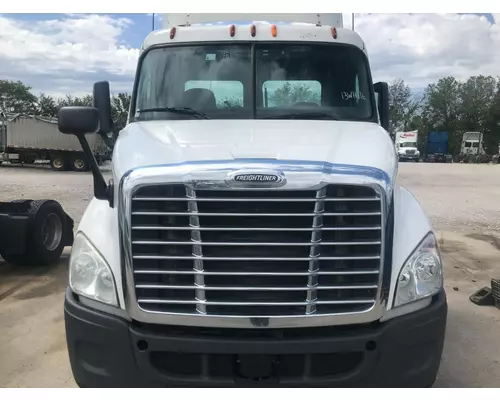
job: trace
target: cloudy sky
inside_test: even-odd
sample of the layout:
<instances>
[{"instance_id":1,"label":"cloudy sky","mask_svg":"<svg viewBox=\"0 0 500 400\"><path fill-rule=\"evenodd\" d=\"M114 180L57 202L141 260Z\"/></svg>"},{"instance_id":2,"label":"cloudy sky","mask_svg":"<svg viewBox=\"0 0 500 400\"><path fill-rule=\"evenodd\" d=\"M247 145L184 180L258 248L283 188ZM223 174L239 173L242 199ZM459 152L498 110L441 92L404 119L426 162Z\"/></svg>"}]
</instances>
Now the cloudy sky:
<instances>
[{"instance_id":1,"label":"cloudy sky","mask_svg":"<svg viewBox=\"0 0 500 400\"><path fill-rule=\"evenodd\" d=\"M0 79L20 80L30 85L36 94L42 92L58 96L68 93L79 95L90 92L92 83L97 80L110 80L113 92L124 91L130 92L141 42L151 30L152 14L0 14ZM389 81L400 77L418 91L442 76L451 75L461 79L477 74L500 76L500 14L356 14L355 27L366 42L375 80ZM344 14L345 25L350 28L352 14ZM161 22L157 17L156 26L160 26Z\"/></svg>"}]
</instances>

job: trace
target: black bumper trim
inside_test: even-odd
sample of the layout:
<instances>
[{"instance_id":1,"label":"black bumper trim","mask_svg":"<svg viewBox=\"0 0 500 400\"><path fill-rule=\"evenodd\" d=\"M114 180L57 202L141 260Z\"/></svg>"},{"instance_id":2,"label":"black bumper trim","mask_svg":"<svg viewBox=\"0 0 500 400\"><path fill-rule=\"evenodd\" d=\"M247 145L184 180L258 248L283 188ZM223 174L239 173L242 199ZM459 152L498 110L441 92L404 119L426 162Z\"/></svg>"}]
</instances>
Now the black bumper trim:
<instances>
[{"instance_id":1,"label":"black bumper trim","mask_svg":"<svg viewBox=\"0 0 500 400\"><path fill-rule=\"evenodd\" d=\"M85 387L157 387L180 386L201 387L260 386L304 387L427 387L433 384L439 368L443 346L446 325L447 305L444 291L439 294L428 308L385 322L364 326L343 327L326 336L321 328L295 329L296 337L290 336L291 329L281 337L265 337L265 331L260 338L254 329L249 336L238 330L223 329L219 331L219 335L205 334L203 330L188 330L182 335L182 327L151 327L125 321L121 318L85 308L68 289L65 302L65 316L67 343L73 373L78 385ZM249 381L233 371L230 375L221 373L223 363L230 359L235 361L234 370L241 368L240 361L246 366L255 364L261 369L271 368L274 372L268 381ZM172 366L176 368L175 356L189 366L188 359L200 364L199 373L180 373L181 364L178 371L171 372ZM329 362L336 373L316 375L310 361L317 356L325 365ZM308 365L300 374L290 372L302 362ZM163 368L170 362L170 369ZM340 366L331 361L337 359ZM284 366L285 359L290 365ZM214 369L218 371L212 375Z\"/></svg>"}]
</instances>

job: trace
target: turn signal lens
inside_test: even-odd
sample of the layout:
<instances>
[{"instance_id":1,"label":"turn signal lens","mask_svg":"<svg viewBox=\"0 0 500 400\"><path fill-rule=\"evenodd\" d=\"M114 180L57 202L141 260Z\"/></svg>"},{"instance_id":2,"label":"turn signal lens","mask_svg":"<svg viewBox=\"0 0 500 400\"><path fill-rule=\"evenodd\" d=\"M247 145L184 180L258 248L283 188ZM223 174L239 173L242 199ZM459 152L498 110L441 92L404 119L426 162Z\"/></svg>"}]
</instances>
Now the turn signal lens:
<instances>
[{"instance_id":1,"label":"turn signal lens","mask_svg":"<svg viewBox=\"0 0 500 400\"><path fill-rule=\"evenodd\" d=\"M273 37L277 37L277 27L276 25L272 25L271 30L272 35Z\"/></svg>"},{"instance_id":2,"label":"turn signal lens","mask_svg":"<svg viewBox=\"0 0 500 400\"><path fill-rule=\"evenodd\" d=\"M174 39L176 32L176 28L174 27L172 27L170 31L170 39Z\"/></svg>"},{"instance_id":3,"label":"turn signal lens","mask_svg":"<svg viewBox=\"0 0 500 400\"><path fill-rule=\"evenodd\" d=\"M331 27L331 33L333 38L336 39L337 39L337 31L336 27Z\"/></svg>"},{"instance_id":4,"label":"turn signal lens","mask_svg":"<svg viewBox=\"0 0 500 400\"><path fill-rule=\"evenodd\" d=\"M255 25L251 25L250 30L252 38L253 37L257 36L256 35L256 27Z\"/></svg>"},{"instance_id":5,"label":"turn signal lens","mask_svg":"<svg viewBox=\"0 0 500 400\"><path fill-rule=\"evenodd\" d=\"M235 25L230 25L229 29L230 33L230 36L233 37L235 36Z\"/></svg>"}]
</instances>

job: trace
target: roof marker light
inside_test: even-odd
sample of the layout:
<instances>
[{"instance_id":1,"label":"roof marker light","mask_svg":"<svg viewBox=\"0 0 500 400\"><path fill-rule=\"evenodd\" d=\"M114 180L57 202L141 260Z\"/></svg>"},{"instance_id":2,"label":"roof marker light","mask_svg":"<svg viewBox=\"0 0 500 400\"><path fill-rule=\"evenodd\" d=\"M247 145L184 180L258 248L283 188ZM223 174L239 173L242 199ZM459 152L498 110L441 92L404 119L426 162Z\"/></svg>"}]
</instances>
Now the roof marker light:
<instances>
[{"instance_id":1,"label":"roof marker light","mask_svg":"<svg viewBox=\"0 0 500 400\"><path fill-rule=\"evenodd\" d=\"M250 30L252 38L253 37L257 36L256 35L256 27L255 25L251 25Z\"/></svg>"},{"instance_id":2,"label":"roof marker light","mask_svg":"<svg viewBox=\"0 0 500 400\"><path fill-rule=\"evenodd\" d=\"M277 37L277 25L273 24L271 28L271 32L273 37Z\"/></svg>"},{"instance_id":3,"label":"roof marker light","mask_svg":"<svg viewBox=\"0 0 500 400\"><path fill-rule=\"evenodd\" d=\"M336 27L331 27L331 32L333 39L337 39L337 31Z\"/></svg>"},{"instance_id":4,"label":"roof marker light","mask_svg":"<svg viewBox=\"0 0 500 400\"><path fill-rule=\"evenodd\" d=\"M174 39L176 32L176 27L172 27L170 31L170 39Z\"/></svg>"},{"instance_id":5,"label":"roof marker light","mask_svg":"<svg viewBox=\"0 0 500 400\"><path fill-rule=\"evenodd\" d=\"M236 28L234 24L232 26L231 24L229 28L230 34L230 36L233 37L235 36L235 30Z\"/></svg>"}]
</instances>

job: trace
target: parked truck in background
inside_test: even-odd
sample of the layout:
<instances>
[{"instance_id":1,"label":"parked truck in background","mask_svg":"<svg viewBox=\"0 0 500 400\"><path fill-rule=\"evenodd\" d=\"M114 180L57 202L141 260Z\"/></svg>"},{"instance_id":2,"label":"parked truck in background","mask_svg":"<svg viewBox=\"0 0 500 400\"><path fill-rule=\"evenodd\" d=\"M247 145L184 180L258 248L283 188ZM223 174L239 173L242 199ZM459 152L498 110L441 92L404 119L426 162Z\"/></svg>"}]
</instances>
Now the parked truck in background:
<instances>
[{"instance_id":1,"label":"parked truck in background","mask_svg":"<svg viewBox=\"0 0 500 400\"><path fill-rule=\"evenodd\" d=\"M484 155L485 153L483 138L483 134L480 132L465 132L462 136L461 149L460 154L466 156L475 156Z\"/></svg>"},{"instance_id":2,"label":"parked truck in background","mask_svg":"<svg viewBox=\"0 0 500 400\"><path fill-rule=\"evenodd\" d=\"M395 143L398 156L398 160L403 161L413 161L418 162L420 159L420 153L418 149L418 130L413 131L405 132L397 132L395 136Z\"/></svg>"},{"instance_id":3,"label":"parked truck in background","mask_svg":"<svg viewBox=\"0 0 500 400\"><path fill-rule=\"evenodd\" d=\"M65 300L65 320L67 344L74 378L81 387L252 386L339 386L426 387L434 384L441 360L447 312L440 253L430 222L414 196L397 182L398 157L388 132L389 98L387 83L372 83L366 46L358 33L342 28L342 14L166 14L166 27L148 35L142 46L127 125L118 135L112 159L112 178L106 183L84 137L87 132L111 133L109 83L100 81L94 85L94 107L70 107L59 110L59 131L76 136L91 160L95 195L81 219L71 253L69 284ZM283 99L283 94L298 84L308 96Z\"/></svg>"},{"instance_id":4,"label":"parked truck in background","mask_svg":"<svg viewBox=\"0 0 500 400\"><path fill-rule=\"evenodd\" d=\"M425 162L436 162L443 163L452 162L452 156L449 152L448 145L448 132L438 131L433 131L428 133L427 137L426 146L426 153Z\"/></svg>"},{"instance_id":5,"label":"parked truck in background","mask_svg":"<svg viewBox=\"0 0 500 400\"><path fill-rule=\"evenodd\" d=\"M71 170L80 172L89 171L89 162L76 138L71 136L62 136L59 131L57 119L19 114L4 114L0 121L0 125L5 126L0 136L0 163L6 161L13 163L33 164L37 160L50 162L52 169L59 171ZM110 158L111 150L101 136L94 133L88 135L87 139L94 155L100 164Z\"/></svg>"}]
</instances>

